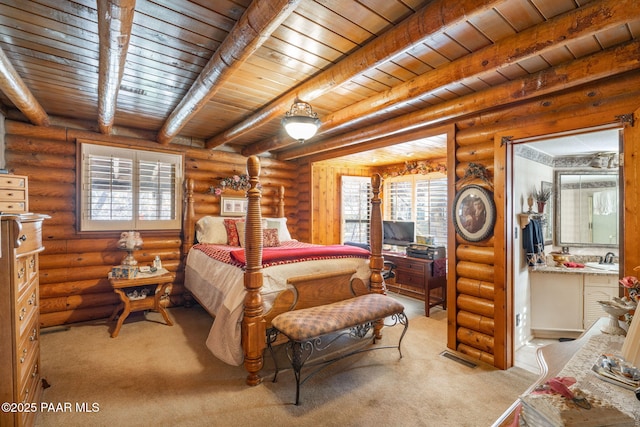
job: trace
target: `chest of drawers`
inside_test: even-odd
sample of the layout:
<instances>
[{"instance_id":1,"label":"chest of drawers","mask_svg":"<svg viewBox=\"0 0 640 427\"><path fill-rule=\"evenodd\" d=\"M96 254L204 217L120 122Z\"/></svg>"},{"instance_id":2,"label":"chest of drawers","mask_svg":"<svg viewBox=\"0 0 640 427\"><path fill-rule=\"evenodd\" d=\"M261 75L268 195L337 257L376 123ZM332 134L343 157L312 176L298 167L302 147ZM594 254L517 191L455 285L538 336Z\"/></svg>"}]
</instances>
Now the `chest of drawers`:
<instances>
[{"instance_id":1,"label":"chest of drawers","mask_svg":"<svg viewBox=\"0 0 640 427\"><path fill-rule=\"evenodd\" d=\"M437 305L441 305L443 309L446 309L447 301L446 287L447 281L445 274L439 275L435 275L433 265L434 261L423 258L410 257L405 255L387 252L383 252L384 260L393 262L396 266L395 275L396 273L395 285L387 284L388 289L403 294L423 298L425 302L425 315L428 317L431 308Z\"/></svg>"},{"instance_id":2,"label":"chest of drawers","mask_svg":"<svg viewBox=\"0 0 640 427\"><path fill-rule=\"evenodd\" d=\"M42 238L42 222L48 216L31 214L9 214L0 216L0 272L0 321L0 379L0 401L24 405L39 404L42 394L39 337L39 295L38 256L43 249ZM0 426L29 426L34 424L36 412L30 411L7 412L0 413Z\"/></svg>"},{"instance_id":3,"label":"chest of drawers","mask_svg":"<svg viewBox=\"0 0 640 427\"><path fill-rule=\"evenodd\" d=\"M25 176L0 174L0 213L24 213L28 212L28 178Z\"/></svg>"}]
</instances>

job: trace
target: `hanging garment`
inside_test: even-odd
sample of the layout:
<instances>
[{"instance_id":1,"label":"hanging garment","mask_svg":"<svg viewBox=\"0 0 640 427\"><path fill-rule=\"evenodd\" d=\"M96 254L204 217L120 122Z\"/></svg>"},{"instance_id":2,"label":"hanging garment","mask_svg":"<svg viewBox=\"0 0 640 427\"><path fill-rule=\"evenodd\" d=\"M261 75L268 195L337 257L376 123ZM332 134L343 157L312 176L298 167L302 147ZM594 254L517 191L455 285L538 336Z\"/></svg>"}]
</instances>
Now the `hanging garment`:
<instances>
[{"instance_id":1,"label":"hanging garment","mask_svg":"<svg viewBox=\"0 0 640 427\"><path fill-rule=\"evenodd\" d=\"M522 232L522 240L527 259L529 265L533 266L537 263L544 263L543 257L541 256L544 252L544 242L543 229L541 221L537 219L531 219Z\"/></svg>"}]
</instances>

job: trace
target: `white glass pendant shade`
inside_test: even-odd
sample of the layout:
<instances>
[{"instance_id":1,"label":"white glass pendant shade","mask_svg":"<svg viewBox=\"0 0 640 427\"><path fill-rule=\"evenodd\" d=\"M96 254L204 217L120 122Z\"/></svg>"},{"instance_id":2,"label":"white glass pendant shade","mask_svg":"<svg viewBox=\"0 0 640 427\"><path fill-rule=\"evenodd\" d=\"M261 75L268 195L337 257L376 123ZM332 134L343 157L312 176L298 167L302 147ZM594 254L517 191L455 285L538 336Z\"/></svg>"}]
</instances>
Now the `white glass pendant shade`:
<instances>
[{"instance_id":1,"label":"white glass pendant shade","mask_svg":"<svg viewBox=\"0 0 640 427\"><path fill-rule=\"evenodd\" d=\"M312 111L311 107L308 103L300 102L295 102L282 120L282 124L285 128L288 135L302 143L315 135L321 123L317 116L317 114Z\"/></svg>"}]
</instances>

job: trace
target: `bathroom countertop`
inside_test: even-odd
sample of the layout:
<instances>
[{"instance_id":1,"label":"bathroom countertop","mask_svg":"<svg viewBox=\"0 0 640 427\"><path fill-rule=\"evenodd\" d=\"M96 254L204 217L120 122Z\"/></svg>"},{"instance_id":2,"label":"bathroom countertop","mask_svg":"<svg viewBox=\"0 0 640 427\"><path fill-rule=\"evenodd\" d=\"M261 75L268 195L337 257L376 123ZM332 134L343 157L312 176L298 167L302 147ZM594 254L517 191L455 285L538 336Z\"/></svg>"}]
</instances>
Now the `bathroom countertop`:
<instances>
[{"instance_id":1,"label":"bathroom countertop","mask_svg":"<svg viewBox=\"0 0 640 427\"><path fill-rule=\"evenodd\" d=\"M577 274L601 275L618 276L620 272L616 271L601 270L594 268L587 267L581 268L571 268L563 266L544 266L542 267L529 267L529 272L550 273Z\"/></svg>"}]
</instances>

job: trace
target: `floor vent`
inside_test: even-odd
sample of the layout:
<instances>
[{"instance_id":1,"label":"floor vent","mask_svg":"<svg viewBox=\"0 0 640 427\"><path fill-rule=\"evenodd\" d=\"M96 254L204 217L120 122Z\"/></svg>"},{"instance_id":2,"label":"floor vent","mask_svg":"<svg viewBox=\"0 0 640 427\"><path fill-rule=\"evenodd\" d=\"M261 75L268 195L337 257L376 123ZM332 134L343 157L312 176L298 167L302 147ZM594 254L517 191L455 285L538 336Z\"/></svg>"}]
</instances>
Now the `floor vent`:
<instances>
[{"instance_id":1,"label":"floor vent","mask_svg":"<svg viewBox=\"0 0 640 427\"><path fill-rule=\"evenodd\" d=\"M475 368L478 366L474 363L459 357L456 355L450 352L445 350L445 351L441 352L440 355L447 358L471 368Z\"/></svg>"}]
</instances>

